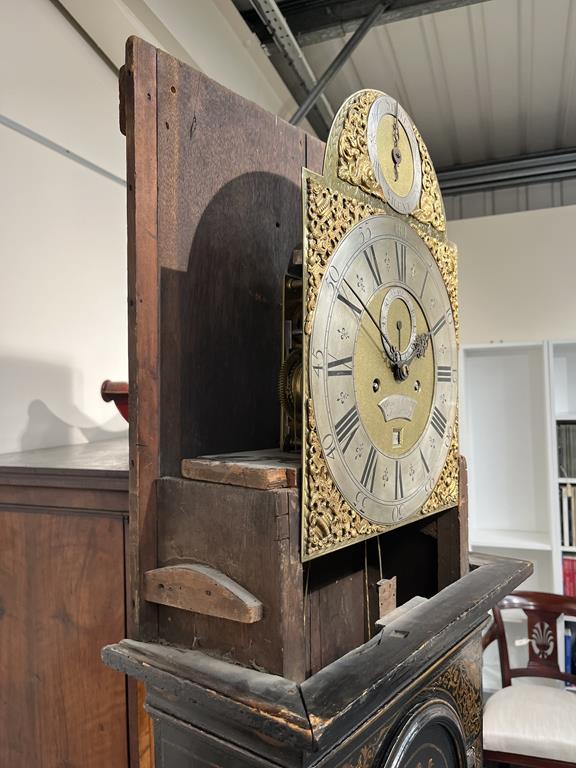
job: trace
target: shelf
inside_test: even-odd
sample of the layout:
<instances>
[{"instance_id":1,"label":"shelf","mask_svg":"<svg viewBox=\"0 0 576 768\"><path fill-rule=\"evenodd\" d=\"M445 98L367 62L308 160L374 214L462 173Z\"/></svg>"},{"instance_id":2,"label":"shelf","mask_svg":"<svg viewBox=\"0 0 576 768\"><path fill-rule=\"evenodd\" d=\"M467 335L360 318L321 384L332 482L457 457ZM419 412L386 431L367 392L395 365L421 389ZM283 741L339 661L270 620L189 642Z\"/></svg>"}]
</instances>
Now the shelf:
<instances>
[{"instance_id":1,"label":"shelf","mask_svg":"<svg viewBox=\"0 0 576 768\"><path fill-rule=\"evenodd\" d=\"M470 546L479 547L500 548L507 549L551 551L552 547L548 535L544 532L491 529L478 529L470 531Z\"/></svg>"},{"instance_id":2,"label":"shelf","mask_svg":"<svg viewBox=\"0 0 576 768\"><path fill-rule=\"evenodd\" d=\"M576 553L576 547L572 546L562 546L561 548L562 552L569 553Z\"/></svg>"},{"instance_id":3,"label":"shelf","mask_svg":"<svg viewBox=\"0 0 576 768\"><path fill-rule=\"evenodd\" d=\"M576 421L576 413L574 412L569 412L565 413L557 413L555 416L555 420L558 421Z\"/></svg>"},{"instance_id":4,"label":"shelf","mask_svg":"<svg viewBox=\"0 0 576 768\"><path fill-rule=\"evenodd\" d=\"M561 484L576 484L576 478L570 477L559 477L558 479L558 483Z\"/></svg>"}]
</instances>

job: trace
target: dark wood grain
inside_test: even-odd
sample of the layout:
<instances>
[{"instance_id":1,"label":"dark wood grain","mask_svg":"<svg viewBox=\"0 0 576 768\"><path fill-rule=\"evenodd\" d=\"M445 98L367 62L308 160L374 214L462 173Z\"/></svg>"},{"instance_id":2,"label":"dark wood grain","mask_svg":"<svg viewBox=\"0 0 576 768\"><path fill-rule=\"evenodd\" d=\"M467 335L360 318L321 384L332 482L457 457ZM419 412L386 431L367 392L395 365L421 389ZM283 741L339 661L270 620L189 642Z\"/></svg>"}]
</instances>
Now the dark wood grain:
<instances>
[{"instance_id":1,"label":"dark wood grain","mask_svg":"<svg viewBox=\"0 0 576 768\"><path fill-rule=\"evenodd\" d=\"M128 278L129 367L130 400L132 415L130 422L130 578L133 604L130 636L157 637L157 607L142 598L144 572L156 567L156 516L154 483L159 475L160 394L158 321L159 315L159 270L157 250L157 214L156 49L135 37L127 41L123 104L125 119L127 158Z\"/></svg>"},{"instance_id":2,"label":"dark wood grain","mask_svg":"<svg viewBox=\"0 0 576 768\"><path fill-rule=\"evenodd\" d=\"M248 736L252 744L267 745L273 751L282 751L282 746L304 749L313 747L312 731L298 685L284 678L234 664L199 651L128 640L102 650L102 656L106 664L144 681L148 689L156 689L164 691L176 706L172 713L177 712L179 703L188 702L200 719L198 725L205 728L208 722L230 723L231 717L243 735Z\"/></svg>"},{"instance_id":3,"label":"dark wood grain","mask_svg":"<svg viewBox=\"0 0 576 768\"><path fill-rule=\"evenodd\" d=\"M105 662L146 682L150 709L160 723L174 723L180 730L182 753L192 757L200 747L195 729L217 736L224 752L215 751L212 765L221 768L233 764L238 746L254 754L251 765L258 766L264 757L268 765L332 767L378 765L377 757L392 745L397 728L417 702L438 697L460 710L468 746L479 747L481 699L478 683L481 665L481 630L486 621L487 608L529 575L532 565L521 561L491 560L425 603L419 605L388 624L376 638L343 656L299 685L280 677L246 669L204 653L129 641L103 650ZM169 759L160 762L160 768L174 768ZM161 726L158 738L165 740ZM199 752L204 760L208 752Z\"/></svg>"},{"instance_id":4,"label":"dark wood grain","mask_svg":"<svg viewBox=\"0 0 576 768\"><path fill-rule=\"evenodd\" d=\"M488 610L502 597L510 592L531 574L533 567L529 562L500 559L494 559L453 584L382 629L378 635L358 649L349 653L302 683L301 687L309 716L315 724L315 736L319 745L337 730L347 731L350 722L366 716L385 701L392 686L406 686L454 644L456 636L464 637L485 622ZM358 701L353 713L349 706L351 700Z\"/></svg>"},{"instance_id":5,"label":"dark wood grain","mask_svg":"<svg viewBox=\"0 0 576 768\"><path fill-rule=\"evenodd\" d=\"M526 755L520 755L503 752L489 751L484 752L486 768L492 768L495 766L521 766L524 768L574 768L575 763L548 759Z\"/></svg>"},{"instance_id":6,"label":"dark wood grain","mask_svg":"<svg viewBox=\"0 0 576 768\"><path fill-rule=\"evenodd\" d=\"M20 474L25 476L28 482L34 481L35 476L49 476L54 479L62 475L66 478L63 482L68 484L75 475L84 483L91 487L90 483L97 479L104 479L108 487L114 487L113 480L117 479L123 488L127 487L129 463L128 452L128 441L125 437L100 442L49 448L0 455L0 482L4 483L9 482L8 477Z\"/></svg>"},{"instance_id":7,"label":"dark wood grain","mask_svg":"<svg viewBox=\"0 0 576 768\"><path fill-rule=\"evenodd\" d=\"M203 616L164 606L160 607L160 636L170 642L215 650L245 664L250 664L295 680L302 680L305 676L302 567L297 548L291 543L289 514L300 514L296 504L289 505L289 496L297 496L296 489L263 490L169 478L159 482L158 506L162 513L159 522L159 566L191 562L208 563L241 585L264 604L263 619L255 624L240 624L211 616Z\"/></svg>"},{"instance_id":8,"label":"dark wood grain","mask_svg":"<svg viewBox=\"0 0 576 768\"><path fill-rule=\"evenodd\" d=\"M301 169L307 160L305 132L278 119L163 53L158 54L158 218L159 254L162 270L161 347L162 401L161 436L162 474L178 475L181 458L193 458L203 454L277 447L279 436L279 405L275 387L280 363L282 282L291 253L302 240L300 185ZM319 155L324 145L311 141Z\"/></svg>"},{"instance_id":9,"label":"dark wood grain","mask_svg":"<svg viewBox=\"0 0 576 768\"><path fill-rule=\"evenodd\" d=\"M93 768L127 765L126 689L124 679L102 666L99 656L102 645L116 640L125 633L124 598L123 523L121 518L106 518L81 514L65 516L2 511L0 517L0 666L1 671L0 720L3 734L0 740L0 764L14 768L54 768L57 764Z\"/></svg>"},{"instance_id":10,"label":"dark wood grain","mask_svg":"<svg viewBox=\"0 0 576 768\"><path fill-rule=\"evenodd\" d=\"M278 488L297 487L299 479L301 464L301 458L299 454L290 454L277 451L261 451L249 453L219 456L206 456L195 459L183 459L181 465L183 477L194 480L234 485L265 490Z\"/></svg>"},{"instance_id":11,"label":"dark wood grain","mask_svg":"<svg viewBox=\"0 0 576 768\"><path fill-rule=\"evenodd\" d=\"M305 590L306 615L307 619L308 669L307 676L312 675L344 654L359 646L367 639L366 599L365 586L365 544L361 543L308 563Z\"/></svg>"},{"instance_id":12,"label":"dark wood grain","mask_svg":"<svg viewBox=\"0 0 576 768\"><path fill-rule=\"evenodd\" d=\"M254 623L261 620L263 611L262 603L243 587L221 572L207 565L194 563L165 566L145 573L145 598L152 602L206 615L214 616L241 623Z\"/></svg>"}]
</instances>

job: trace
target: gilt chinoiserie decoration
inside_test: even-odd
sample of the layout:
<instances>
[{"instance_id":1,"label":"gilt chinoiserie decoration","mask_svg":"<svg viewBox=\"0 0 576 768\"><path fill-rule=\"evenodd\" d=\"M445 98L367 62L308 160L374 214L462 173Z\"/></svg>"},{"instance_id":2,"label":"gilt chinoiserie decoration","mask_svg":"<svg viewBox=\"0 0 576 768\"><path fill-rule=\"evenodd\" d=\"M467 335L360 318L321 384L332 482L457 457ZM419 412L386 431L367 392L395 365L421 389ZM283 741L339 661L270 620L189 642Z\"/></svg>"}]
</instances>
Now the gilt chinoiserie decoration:
<instances>
[{"instance_id":1,"label":"gilt chinoiserie decoration","mask_svg":"<svg viewBox=\"0 0 576 768\"><path fill-rule=\"evenodd\" d=\"M297 265L292 263L285 298L284 447L302 447L303 460L302 515L302 559L307 560L458 504L457 368L458 324L456 247L446 239L445 216L439 187L426 147L407 113L392 97L375 91L362 91L347 99L336 117L327 143L322 176L304 169L302 184L304 225L301 282ZM302 290L302 306L293 297L297 290Z\"/></svg>"}]
</instances>

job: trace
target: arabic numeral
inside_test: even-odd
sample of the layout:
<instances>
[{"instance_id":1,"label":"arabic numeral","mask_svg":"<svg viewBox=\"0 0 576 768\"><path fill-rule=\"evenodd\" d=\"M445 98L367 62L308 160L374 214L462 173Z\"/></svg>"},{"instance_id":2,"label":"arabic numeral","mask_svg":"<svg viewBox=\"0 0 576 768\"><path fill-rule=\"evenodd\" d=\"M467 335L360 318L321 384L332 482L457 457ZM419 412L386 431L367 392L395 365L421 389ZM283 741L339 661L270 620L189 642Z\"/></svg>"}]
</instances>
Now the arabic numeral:
<instances>
[{"instance_id":1,"label":"arabic numeral","mask_svg":"<svg viewBox=\"0 0 576 768\"><path fill-rule=\"evenodd\" d=\"M312 367L317 377L320 377L320 375L323 371L324 367L324 355L321 349L316 351L312 353L312 357L314 361L312 364Z\"/></svg>"},{"instance_id":2,"label":"arabic numeral","mask_svg":"<svg viewBox=\"0 0 576 768\"><path fill-rule=\"evenodd\" d=\"M327 458L333 458L336 450L336 446L334 438L332 434L329 433L322 438L322 444L325 454Z\"/></svg>"},{"instance_id":3,"label":"arabic numeral","mask_svg":"<svg viewBox=\"0 0 576 768\"><path fill-rule=\"evenodd\" d=\"M337 286L340 280L340 276L339 271L333 264L328 268L327 277L328 284L336 293L337 289Z\"/></svg>"},{"instance_id":4,"label":"arabic numeral","mask_svg":"<svg viewBox=\"0 0 576 768\"><path fill-rule=\"evenodd\" d=\"M363 244L372 237L370 228L367 226L361 226L358 230L358 231L362 238L362 244Z\"/></svg>"}]
</instances>

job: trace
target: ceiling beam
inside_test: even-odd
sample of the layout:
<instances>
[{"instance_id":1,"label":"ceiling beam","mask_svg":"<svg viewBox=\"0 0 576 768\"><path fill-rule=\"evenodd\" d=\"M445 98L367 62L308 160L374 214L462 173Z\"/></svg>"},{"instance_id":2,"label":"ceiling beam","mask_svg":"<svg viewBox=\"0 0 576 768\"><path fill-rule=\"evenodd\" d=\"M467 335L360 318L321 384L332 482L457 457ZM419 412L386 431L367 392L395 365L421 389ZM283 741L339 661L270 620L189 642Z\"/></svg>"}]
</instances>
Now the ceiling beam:
<instances>
[{"instance_id":1,"label":"ceiling beam","mask_svg":"<svg viewBox=\"0 0 576 768\"><path fill-rule=\"evenodd\" d=\"M576 178L576 149L564 150L522 156L502 161L477 165L467 165L438 171L438 180L444 197L502 188L526 186L541 183L557 182Z\"/></svg>"},{"instance_id":2,"label":"ceiling beam","mask_svg":"<svg viewBox=\"0 0 576 768\"><path fill-rule=\"evenodd\" d=\"M250 0L255 11L271 36L275 45L273 50L269 51L271 60L273 64L298 104L301 104L317 85L316 77L306 57L302 51L275 0ZM309 116L309 120L318 134L323 137L327 136L334 116L334 112L325 95L321 94L318 98Z\"/></svg>"},{"instance_id":3,"label":"ceiling beam","mask_svg":"<svg viewBox=\"0 0 576 768\"><path fill-rule=\"evenodd\" d=\"M360 21L371 13L374 6L374 0L280 0L279 7L299 45L304 46L340 37L355 31ZM387 8L376 23L380 25L433 13L449 10L486 1L487 0L391 0ZM257 14L250 9L241 13L244 19L253 32L257 34L261 42L268 48L273 47L273 38Z\"/></svg>"},{"instance_id":4,"label":"ceiling beam","mask_svg":"<svg viewBox=\"0 0 576 768\"><path fill-rule=\"evenodd\" d=\"M309 94L292 117L290 123L296 125L303 119L321 96L328 83L344 64L382 14L391 1L378 0L374 5L370 13L361 22L319 79L314 88Z\"/></svg>"}]
</instances>

